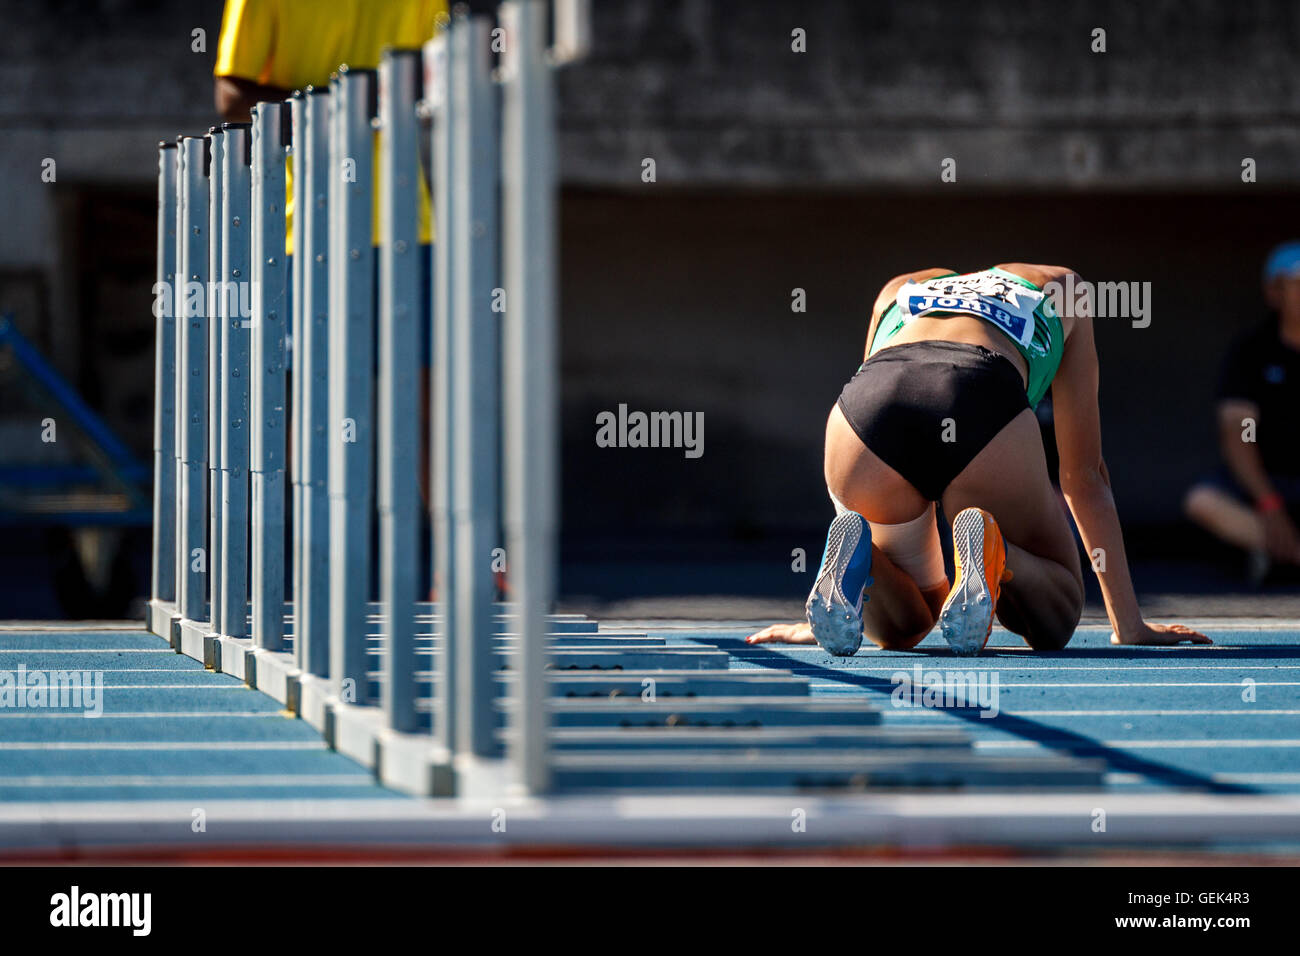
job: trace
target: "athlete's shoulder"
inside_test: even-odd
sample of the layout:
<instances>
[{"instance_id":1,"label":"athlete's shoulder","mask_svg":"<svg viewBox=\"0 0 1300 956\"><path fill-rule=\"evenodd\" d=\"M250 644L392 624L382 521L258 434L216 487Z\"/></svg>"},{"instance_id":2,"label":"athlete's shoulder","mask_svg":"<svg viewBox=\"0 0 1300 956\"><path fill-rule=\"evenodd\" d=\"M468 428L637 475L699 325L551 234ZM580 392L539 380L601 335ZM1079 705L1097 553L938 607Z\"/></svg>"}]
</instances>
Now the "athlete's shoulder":
<instances>
[{"instance_id":1,"label":"athlete's shoulder","mask_svg":"<svg viewBox=\"0 0 1300 956\"><path fill-rule=\"evenodd\" d=\"M1041 287L1068 274L1078 275L1078 271L1069 266L1027 263L1019 262L998 263L994 268L1019 276Z\"/></svg>"}]
</instances>

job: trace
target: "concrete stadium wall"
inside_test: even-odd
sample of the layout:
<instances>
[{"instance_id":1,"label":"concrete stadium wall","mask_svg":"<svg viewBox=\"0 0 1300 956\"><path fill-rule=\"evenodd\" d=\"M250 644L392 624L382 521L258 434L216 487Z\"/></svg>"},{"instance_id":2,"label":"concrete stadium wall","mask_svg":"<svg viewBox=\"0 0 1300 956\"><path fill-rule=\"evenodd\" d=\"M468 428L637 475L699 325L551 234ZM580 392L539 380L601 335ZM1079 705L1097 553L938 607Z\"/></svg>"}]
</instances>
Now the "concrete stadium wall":
<instances>
[{"instance_id":1,"label":"concrete stadium wall","mask_svg":"<svg viewBox=\"0 0 1300 956\"><path fill-rule=\"evenodd\" d=\"M831 513L822 481L821 447L825 419L842 386L860 364L871 304L881 284L900 271L935 266L967 271L1006 261L1045 261L1070 265L1091 281L1150 283L1149 325L1140 329L1124 317L1096 319L1104 445L1122 515L1154 534L1179 519L1179 500L1190 483L1216 461L1212 405L1221 357L1230 338L1266 317L1258 275L1265 251L1292 230L1300 212L1300 193L1235 195L1095 193L1073 196L1026 193L949 198L931 193L690 193L647 195L571 194L565 200L563 293L566 526L576 534L662 534L669 539L698 531L731 542L820 531ZM621 403L632 409L704 413L704 455L692 461L679 449L597 448L595 416ZM807 313L792 312L792 289L806 291ZM1147 550L1162 551L1159 538L1140 541Z\"/></svg>"},{"instance_id":2,"label":"concrete stadium wall","mask_svg":"<svg viewBox=\"0 0 1300 956\"><path fill-rule=\"evenodd\" d=\"M1180 487L1210 460L1209 381L1229 331L1261 314L1255 281L1261 253L1294 224L1300 172L1300 7L1288 0L1054 4L825 0L596 0L593 57L560 77L563 204L566 524L574 534L594 536L621 522L645 535L696 532L731 541L813 527L824 518L818 449L823 416L853 364L870 295L893 272L935 262L966 269L1009 258L1064 260L1096 278L1152 281L1156 312L1150 329L1102 328L1103 408L1121 506L1159 522L1174 521ZM148 313L156 141L214 123L210 77L221 11L220 0L49 0L0 10L0 207L0 302L142 452L148 447L153 318ZM592 416L618 405L705 412L706 456L596 449ZM807 289L809 312L789 313L791 288ZM1258 183L1242 182L1243 158L1256 160ZM43 159L57 160L57 182L41 182ZM1105 28L1107 53L1092 53L1093 29ZM956 160L956 182L940 181L943 159ZM656 183L642 181L643 159L656 160ZM805 30L806 53L792 52L792 30ZM206 50L193 52L193 29L206 30Z\"/></svg>"},{"instance_id":3,"label":"concrete stadium wall","mask_svg":"<svg viewBox=\"0 0 1300 956\"><path fill-rule=\"evenodd\" d=\"M635 184L643 157L656 158L660 183L735 185L919 186L937 183L943 158L956 159L959 188L1065 189L1230 188L1240 180L1242 158L1255 158L1261 181L1275 186L1300 182L1300 166L1293 161L1300 143L1300 6L1285 0L1167 0L1067 3L810 0L799 4L772 0L597 0L595 56L563 79L566 179L606 187ZM806 52L793 52L792 30L803 29ZM1105 30L1105 52L1093 52L1096 29Z\"/></svg>"}]
</instances>

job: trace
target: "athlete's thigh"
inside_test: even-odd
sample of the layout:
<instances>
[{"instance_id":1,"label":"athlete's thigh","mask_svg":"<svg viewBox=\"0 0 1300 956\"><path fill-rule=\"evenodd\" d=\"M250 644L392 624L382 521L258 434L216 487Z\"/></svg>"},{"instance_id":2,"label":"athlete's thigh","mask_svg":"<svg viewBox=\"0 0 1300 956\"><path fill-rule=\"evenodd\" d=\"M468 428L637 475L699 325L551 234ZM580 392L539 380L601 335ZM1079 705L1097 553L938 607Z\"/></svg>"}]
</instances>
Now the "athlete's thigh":
<instances>
[{"instance_id":1,"label":"athlete's thigh","mask_svg":"<svg viewBox=\"0 0 1300 956\"><path fill-rule=\"evenodd\" d=\"M981 507L993 515L1007 540L1033 554L1063 564L1082 585L1077 547L1067 519L1051 484L1038 423L1032 411L1027 408L1001 430L949 485L943 496L943 504L949 519L966 507Z\"/></svg>"},{"instance_id":2,"label":"athlete's thigh","mask_svg":"<svg viewBox=\"0 0 1300 956\"><path fill-rule=\"evenodd\" d=\"M890 524L906 522L920 515L930 503L906 479L867 448L853 430L837 405L833 407L828 418L825 447L824 472L828 490L846 507L860 514L869 521Z\"/></svg>"}]
</instances>

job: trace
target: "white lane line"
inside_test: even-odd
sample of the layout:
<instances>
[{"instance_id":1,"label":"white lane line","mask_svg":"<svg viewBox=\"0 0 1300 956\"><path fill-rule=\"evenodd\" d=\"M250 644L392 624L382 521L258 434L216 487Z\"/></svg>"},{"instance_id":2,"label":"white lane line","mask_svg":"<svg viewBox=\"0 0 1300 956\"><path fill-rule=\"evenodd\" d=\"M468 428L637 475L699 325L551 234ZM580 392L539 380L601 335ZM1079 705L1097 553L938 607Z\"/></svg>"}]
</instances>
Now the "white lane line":
<instances>
[{"instance_id":1,"label":"white lane line","mask_svg":"<svg viewBox=\"0 0 1300 956\"><path fill-rule=\"evenodd\" d=\"M132 633L144 636L155 636L139 621L121 621L83 622L77 623L62 621L54 623L39 621L10 621L0 624L0 632L12 634L30 634L35 635L55 633L63 634Z\"/></svg>"},{"instance_id":2,"label":"white lane line","mask_svg":"<svg viewBox=\"0 0 1300 956\"><path fill-rule=\"evenodd\" d=\"M1300 784L1300 773L1283 771L1276 772L1218 773L1210 774L1208 778L1213 783L1255 785L1295 785ZM1137 774L1116 772L1103 774L1104 784L1108 786L1138 785L1152 783L1152 779Z\"/></svg>"},{"instance_id":3,"label":"white lane line","mask_svg":"<svg viewBox=\"0 0 1300 956\"><path fill-rule=\"evenodd\" d=\"M268 718L285 719L285 711L224 712L220 711L181 712L127 712L117 713L105 712L95 718L85 718L83 711L42 711L38 709L35 713L30 710L19 712L0 709L0 718L22 719L46 717L101 720L108 719L137 718L161 720L178 718L193 719L205 719L231 717L246 718Z\"/></svg>"},{"instance_id":4,"label":"white lane line","mask_svg":"<svg viewBox=\"0 0 1300 956\"><path fill-rule=\"evenodd\" d=\"M1001 689L1012 688L1117 688L1123 687L1142 688L1171 687L1230 687L1239 689L1243 686L1241 681L1152 682L1008 682L999 680L998 685ZM1300 687L1300 681L1265 681L1252 679L1254 687ZM940 674L945 672L936 669L931 669L926 672ZM955 669L964 674L972 670L968 668ZM839 682L827 678L827 683L834 685ZM911 671L899 671L910 676Z\"/></svg>"},{"instance_id":5,"label":"white lane line","mask_svg":"<svg viewBox=\"0 0 1300 956\"><path fill-rule=\"evenodd\" d=\"M221 741L217 742L195 741L159 741L137 742L108 741L100 742L26 742L22 743L0 742L0 751L203 751L207 750L300 751L323 751L328 749L323 741L309 741Z\"/></svg>"},{"instance_id":6,"label":"white lane line","mask_svg":"<svg viewBox=\"0 0 1300 956\"><path fill-rule=\"evenodd\" d=\"M1018 716L1055 717L1164 717L1187 716L1300 716L1300 710L1294 709L1136 709L1110 710L1009 710L1003 707L999 713L1013 714ZM912 712L928 710L942 710L942 708L911 708ZM900 708L900 712L908 712L910 708Z\"/></svg>"},{"instance_id":7,"label":"white lane line","mask_svg":"<svg viewBox=\"0 0 1300 956\"><path fill-rule=\"evenodd\" d=\"M1134 687L1141 688L1164 687L1226 687L1241 688L1241 681L1199 681L1197 682L1023 682L1014 683L1000 682L1000 687L1086 688L1097 687ZM1253 686L1266 687L1293 687L1300 686L1300 681L1256 681Z\"/></svg>"},{"instance_id":8,"label":"white lane line","mask_svg":"<svg viewBox=\"0 0 1300 956\"><path fill-rule=\"evenodd\" d=\"M1113 749L1209 749L1268 748L1291 749L1300 747L1300 740L1294 739L1252 739L1180 740L1129 740L1125 739L1096 741L1089 744ZM1060 749L1051 741L997 740L977 741L973 742L975 748L987 750L1022 749Z\"/></svg>"},{"instance_id":9,"label":"white lane line","mask_svg":"<svg viewBox=\"0 0 1300 956\"><path fill-rule=\"evenodd\" d=\"M57 695L65 689L70 692L76 690L101 690L101 692L131 690L135 691L152 690L182 690L191 691L214 690L253 690L248 685L236 680L234 683L206 684L166 684L162 685L142 684L126 684L120 685L105 683L100 685L76 683L66 684L52 684L48 689L49 695Z\"/></svg>"},{"instance_id":10,"label":"white lane line","mask_svg":"<svg viewBox=\"0 0 1300 956\"><path fill-rule=\"evenodd\" d=\"M1169 670L1181 671L1186 670L1300 670L1300 665L1268 664L1241 664L1233 662L1224 662L1212 664L1160 665L1136 665L1111 663L1102 665L1059 665L1047 663L1031 668L1019 665L998 667L991 659L977 664L973 663L964 667L957 666L949 669L994 670L1048 671L1089 670L1116 671ZM869 665L865 666L849 665L844 668L844 673L855 673L861 671L897 672L911 669L901 664L896 666ZM936 665L930 664L926 669L934 669ZM761 666L752 670L765 670Z\"/></svg>"},{"instance_id":11,"label":"white lane line","mask_svg":"<svg viewBox=\"0 0 1300 956\"><path fill-rule=\"evenodd\" d=\"M371 788L377 786L371 776L359 770L357 774L325 774L303 775L289 774L267 775L164 775L46 776L0 777L0 787L68 787L83 788L105 786L117 787L200 786L228 787L249 786L255 787L276 786L347 785Z\"/></svg>"},{"instance_id":12,"label":"white lane line","mask_svg":"<svg viewBox=\"0 0 1300 956\"><path fill-rule=\"evenodd\" d=\"M194 691L205 690L253 690L248 685L226 675L221 675L228 677L228 681L215 684L162 684L158 685L148 684L102 684L100 689L106 692L110 690L190 690ZM94 685L85 685L79 683L66 685L69 690L80 689L94 689ZM49 693L56 694L60 692L65 684L50 685Z\"/></svg>"},{"instance_id":13,"label":"white lane line","mask_svg":"<svg viewBox=\"0 0 1300 956\"><path fill-rule=\"evenodd\" d=\"M0 654L30 655L65 654L110 653L175 654L170 647L164 645L159 648L111 648L91 647L69 648L32 648L26 649L0 648Z\"/></svg>"},{"instance_id":14,"label":"white lane line","mask_svg":"<svg viewBox=\"0 0 1300 956\"><path fill-rule=\"evenodd\" d=\"M1143 784L1151 782L1145 777L1139 774L1117 772L1109 773L1103 774L1103 783L1107 786L1128 785Z\"/></svg>"}]
</instances>

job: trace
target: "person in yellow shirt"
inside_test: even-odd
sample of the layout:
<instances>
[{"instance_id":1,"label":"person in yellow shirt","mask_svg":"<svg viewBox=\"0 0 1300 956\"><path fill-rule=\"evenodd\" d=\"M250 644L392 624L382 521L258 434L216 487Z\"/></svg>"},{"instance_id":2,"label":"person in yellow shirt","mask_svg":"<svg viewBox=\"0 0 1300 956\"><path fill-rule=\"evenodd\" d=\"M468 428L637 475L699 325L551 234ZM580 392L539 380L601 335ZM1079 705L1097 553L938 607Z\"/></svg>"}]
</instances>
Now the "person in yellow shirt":
<instances>
[{"instance_id":1,"label":"person in yellow shirt","mask_svg":"<svg viewBox=\"0 0 1300 956\"><path fill-rule=\"evenodd\" d=\"M344 64L356 69L376 69L386 47L419 48L449 21L447 0L226 0L214 71L216 111L228 122L249 122L251 107L260 101L278 101L307 86L327 87L331 74ZM428 182L420 176L418 226L426 303L431 293L432 214ZM421 435L428 435L429 367L431 363L430 323L424 321L422 328ZM286 162L286 255L293 255L293 191L291 163ZM419 454L421 495L428 498L428 448ZM378 242L378 203L373 234Z\"/></svg>"},{"instance_id":2,"label":"person in yellow shirt","mask_svg":"<svg viewBox=\"0 0 1300 956\"><path fill-rule=\"evenodd\" d=\"M230 121L248 121L250 107L259 100L282 99L291 91L310 85L323 86L341 63L357 68L377 68L384 47L419 47L434 34L440 13L445 18L449 12L445 0L227 0L223 17L215 74L217 110Z\"/></svg>"},{"instance_id":3,"label":"person in yellow shirt","mask_svg":"<svg viewBox=\"0 0 1300 956\"><path fill-rule=\"evenodd\" d=\"M247 122L254 103L285 99L292 91L308 86L327 87L331 74L343 63L355 69L377 68L384 47L421 47L448 18L447 0L226 0L214 71L216 111L228 122ZM430 198L426 182L420 181L419 235L421 243L431 242ZM293 254L291 168L287 166L286 229L286 254Z\"/></svg>"}]
</instances>

